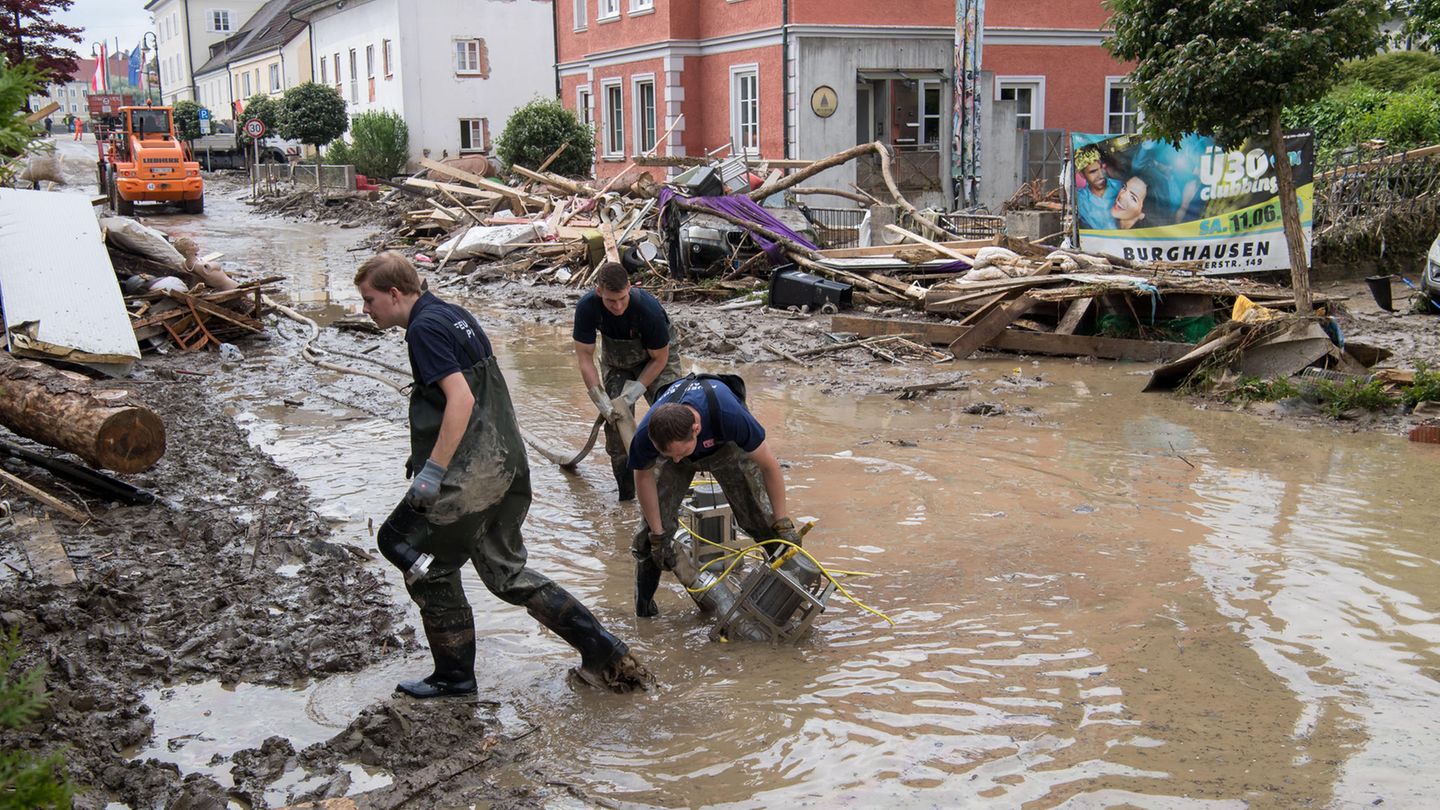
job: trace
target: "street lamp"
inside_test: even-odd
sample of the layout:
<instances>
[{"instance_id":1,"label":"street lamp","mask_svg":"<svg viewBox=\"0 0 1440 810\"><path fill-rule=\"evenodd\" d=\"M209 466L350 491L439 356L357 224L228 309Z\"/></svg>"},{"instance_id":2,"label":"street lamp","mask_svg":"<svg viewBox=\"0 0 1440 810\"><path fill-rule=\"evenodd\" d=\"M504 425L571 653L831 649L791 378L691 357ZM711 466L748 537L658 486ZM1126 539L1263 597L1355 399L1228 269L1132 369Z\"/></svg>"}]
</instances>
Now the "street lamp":
<instances>
[{"instance_id":1,"label":"street lamp","mask_svg":"<svg viewBox=\"0 0 1440 810\"><path fill-rule=\"evenodd\" d=\"M151 86L150 75L151 59L146 55L153 53L158 63L158 40L154 32L146 31L142 38L142 76L145 84L147 101L151 101L150 90ZM163 89L160 85L160 77L157 69L153 82L157 96L163 103ZM154 48L149 48L146 43L153 44Z\"/></svg>"}]
</instances>

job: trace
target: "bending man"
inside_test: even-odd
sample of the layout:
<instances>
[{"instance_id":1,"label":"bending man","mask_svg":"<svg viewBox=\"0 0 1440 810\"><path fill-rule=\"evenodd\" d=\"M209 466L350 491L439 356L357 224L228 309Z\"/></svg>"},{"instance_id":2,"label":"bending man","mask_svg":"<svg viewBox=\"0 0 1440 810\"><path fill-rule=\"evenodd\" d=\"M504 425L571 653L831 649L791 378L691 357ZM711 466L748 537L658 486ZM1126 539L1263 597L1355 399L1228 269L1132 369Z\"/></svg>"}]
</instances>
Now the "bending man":
<instances>
[{"instance_id":1,"label":"bending man","mask_svg":"<svg viewBox=\"0 0 1440 810\"><path fill-rule=\"evenodd\" d=\"M380 328L404 327L414 382L409 406L411 449L406 471L414 475L410 490L378 531L379 550L405 574L408 591L418 606L435 667L430 677L400 683L396 689L417 699L476 693L474 618L461 584L460 570L468 559L488 589L505 602L526 607L529 614L580 652L582 663L574 672L584 682L622 692L649 685L652 677L577 599L546 577L526 567L527 553L521 531L531 500L528 462L506 384L485 334L471 313L423 291L412 263L397 253L386 251L361 264L354 280L364 301L364 310Z\"/></svg>"},{"instance_id":2,"label":"bending man","mask_svg":"<svg viewBox=\"0 0 1440 810\"><path fill-rule=\"evenodd\" d=\"M722 487L737 525L756 542L777 537L799 545L801 538L786 511L784 475L766 440L765 431L727 384L714 378L682 378L668 388L639 424L628 455L644 520L631 549L636 561L636 615L646 617L659 613L653 598L663 572L675 566L674 535L678 528L678 510L697 471L708 471ZM774 554L784 550L777 544Z\"/></svg>"},{"instance_id":3,"label":"bending man","mask_svg":"<svg viewBox=\"0 0 1440 810\"><path fill-rule=\"evenodd\" d=\"M622 397L632 416L634 407L642 395L653 405L659 392L679 378L679 360L675 345L675 332L661 304L649 292L631 287L626 270L618 263L608 262L597 268L596 289L582 297L576 307L572 336L579 370L590 397L605 420L606 449L618 487L620 501L632 500L635 495L634 483L626 462L628 452L617 429L612 399ZM597 332L599 336L603 382L595 367Z\"/></svg>"}]
</instances>

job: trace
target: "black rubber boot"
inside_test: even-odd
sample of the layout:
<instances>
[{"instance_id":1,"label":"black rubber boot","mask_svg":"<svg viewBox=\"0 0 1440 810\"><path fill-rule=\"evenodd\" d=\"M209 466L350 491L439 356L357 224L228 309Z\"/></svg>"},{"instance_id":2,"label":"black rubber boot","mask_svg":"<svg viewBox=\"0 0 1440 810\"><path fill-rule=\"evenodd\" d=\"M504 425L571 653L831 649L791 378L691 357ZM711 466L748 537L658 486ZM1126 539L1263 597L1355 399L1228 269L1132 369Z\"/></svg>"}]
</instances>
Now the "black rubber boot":
<instances>
[{"instance_id":1,"label":"black rubber boot","mask_svg":"<svg viewBox=\"0 0 1440 810\"><path fill-rule=\"evenodd\" d=\"M570 671L576 678L592 686L618 692L647 689L655 681L647 669L630 654L627 645L605 630L591 612L568 592L553 583L547 583L524 602L528 613L541 624L554 632L581 654L581 666Z\"/></svg>"},{"instance_id":2,"label":"black rubber boot","mask_svg":"<svg viewBox=\"0 0 1440 810\"><path fill-rule=\"evenodd\" d=\"M623 502L634 500L636 496L633 472L629 471L627 461L616 461L612 459L612 469L618 486L618 501Z\"/></svg>"},{"instance_id":3,"label":"black rubber boot","mask_svg":"<svg viewBox=\"0 0 1440 810\"><path fill-rule=\"evenodd\" d=\"M433 674L420 680L404 681L397 684L397 691L417 699L475 695L477 691L474 669L476 645L473 617L468 607L463 611L447 611L439 616L427 617L422 613L422 622L435 666Z\"/></svg>"},{"instance_id":4,"label":"black rubber boot","mask_svg":"<svg viewBox=\"0 0 1440 810\"><path fill-rule=\"evenodd\" d=\"M636 561L635 582L635 610L638 617L652 617L657 616L659 612L654 597L663 573L653 560L645 559Z\"/></svg>"}]
</instances>

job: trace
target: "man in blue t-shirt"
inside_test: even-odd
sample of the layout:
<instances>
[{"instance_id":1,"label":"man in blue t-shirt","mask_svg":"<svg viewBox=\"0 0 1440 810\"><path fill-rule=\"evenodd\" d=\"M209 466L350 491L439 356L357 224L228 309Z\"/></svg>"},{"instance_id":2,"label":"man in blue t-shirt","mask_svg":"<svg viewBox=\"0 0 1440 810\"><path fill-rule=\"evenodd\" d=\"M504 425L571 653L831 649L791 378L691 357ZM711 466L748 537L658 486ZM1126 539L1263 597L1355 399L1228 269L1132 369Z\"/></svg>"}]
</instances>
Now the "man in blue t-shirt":
<instances>
[{"instance_id":1,"label":"man in blue t-shirt","mask_svg":"<svg viewBox=\"0 0 1440 810\"><path fill-rule=\"evenodd\" d=\"M678 527L678 510L696 472L708 471L722 487L736 523L756 542L777 538L799 545L800 536L786 511L784 475L767 442L765 430L727 384L717 379L689 376L669 386L639 424L630 447L629 462L643 516L631 553L636 559L636 613L642 617L658 615L653 597L663 571L675 568L673 538ZM769 550L776 553L785 549L777 544Z\"/></svg>"},{"instance_id":2,"label":"man in blue t-shirt","mask_svg":"<svg viewBox=\"0 0 1440 810\"><path fill-rule=\"evenodd\" d=\"M1119 181L1109 176L1106 165L1107 161L1097 146L1089 146L1076 151L1074 159L1075 167L1084 182L1076 188L1077 211L1080 229L1113 230L1119 227L1110 210L1122 185Z\"/></svg>"},{"instance_id":3,"label":"man in blue t-shirt","mask_svg":"<svg viewBox=\"0 0 1440 810\"><path fill-rule=\"evenodd\" d=\"M577 304L572 335L577 364L588 393L603 418L607 452L618 487L620 501L632 500L635 494L632 476L626 466L627 449L616 424L615 399L620 398L633 419L633 408L642 395L652 404L663 389L679 377L679 360L674 330L661 304L648 292L631 286L625 267L609 261L597 268L595 289L583 296ZM594 364L597 336L602 350L603 384Z\"/></svg>"},{"instance_id":4,"label":"man in blue t-shirt","mask_svg":"<svg viewBox=\"0 0 1440 810\"><path fill-rule=\"evenodd\" d=\"M475 567L486 587L505 603L524 606L531 616L579 651L583 660L573 673L588 684L620 691L646 687L653 679L622 642L608 632L585 606L553 581L528 566L522 528L532 497L527 457L508 389L486 334L470 313L423 290L414 266L402 255L386 251L362 263L354 279L367 313L380 328L404 327L414 382L409 406L411 452L405 468L412 480L409 490L378 530L377 543L384 557L403 572L408 592L417 604L435 668L426 678L400 682L396 690L418 699L476 694L474 617L461 583L461 571L467 561Z\"/></svg>"}]
</instances>

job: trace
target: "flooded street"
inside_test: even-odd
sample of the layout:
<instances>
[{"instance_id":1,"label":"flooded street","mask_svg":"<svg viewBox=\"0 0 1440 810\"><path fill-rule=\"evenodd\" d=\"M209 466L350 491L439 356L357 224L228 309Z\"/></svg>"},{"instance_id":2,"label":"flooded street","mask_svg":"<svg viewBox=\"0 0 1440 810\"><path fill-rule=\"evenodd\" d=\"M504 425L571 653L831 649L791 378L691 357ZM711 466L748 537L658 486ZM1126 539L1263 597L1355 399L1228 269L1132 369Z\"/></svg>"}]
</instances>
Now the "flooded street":
<instances>
[{"instance_id":1,"label":"flooded street","mask_svg":"<svg viewBox=\"0 0 1440 810\"><path fill-rule=\"evenodd\" d=\"M998 356L941 367L936 376L968 371L972 387L904 402L885 394L837 395L805 382L776 382L765 365L735 367L749 382L749 402L785 466L791 513L820 519L805 546L834 571L853 595L894 624L835 594L810 635L794 648L708 641L709 624L671 577L661 587L658 619L634 618L631 543L639 508L617 503L607 460L597 451L570 476L531 452L535 497L526 529L532 565L578 595L657 675L657 690L620 696L569 686L570 648L465 574L479 634L479 702L405 703L412 716L468 712L494 719L533 753L472 777L541 791L548 806L589 806L563 788L622 806L1087 807L1425 807L1431 802L1429 768L1440 759L1440 575L1433 539L1440 515L1433 484L1440 448L1332 425L1288 425L1243 413L1205 409L1170 394L1140 394L1149 366ZM202 366L249 440L299 477L339 542L373 551L373 530L404 493L405 401L376 381L314 369L298 357L305 330L283 320L271 341L248 343L244 362ZM146 694L156 734L131 756L163 760L230 786L231 755L281 734L298 749L340 733L367 707L390 701L395 681L429 671L424 651L286 689L255 684L175 684ZM361 306L351 282L365 230L254 217L236 195L213 194L204 216L153 217L149 223L226 254L226 269L246 278L284 274L295 307L324 320ZM466 299L439 292L473 310L494 341L522 426L548 444L578 448L594 414L573 364L569 329L543 323L499 294ZM338 339L326 329L319 346L379 348L367 356L404 367L401 335ZM397 574L377 555L372 565L415 627L419 619ZM393 773L350 763L351 794L390 783ZM265 801L279 806L308 779L302 770L286 773ZM977 402L1003 403L1007 415L986 417L965 412Z\"/></svg>"}]
</instances>

